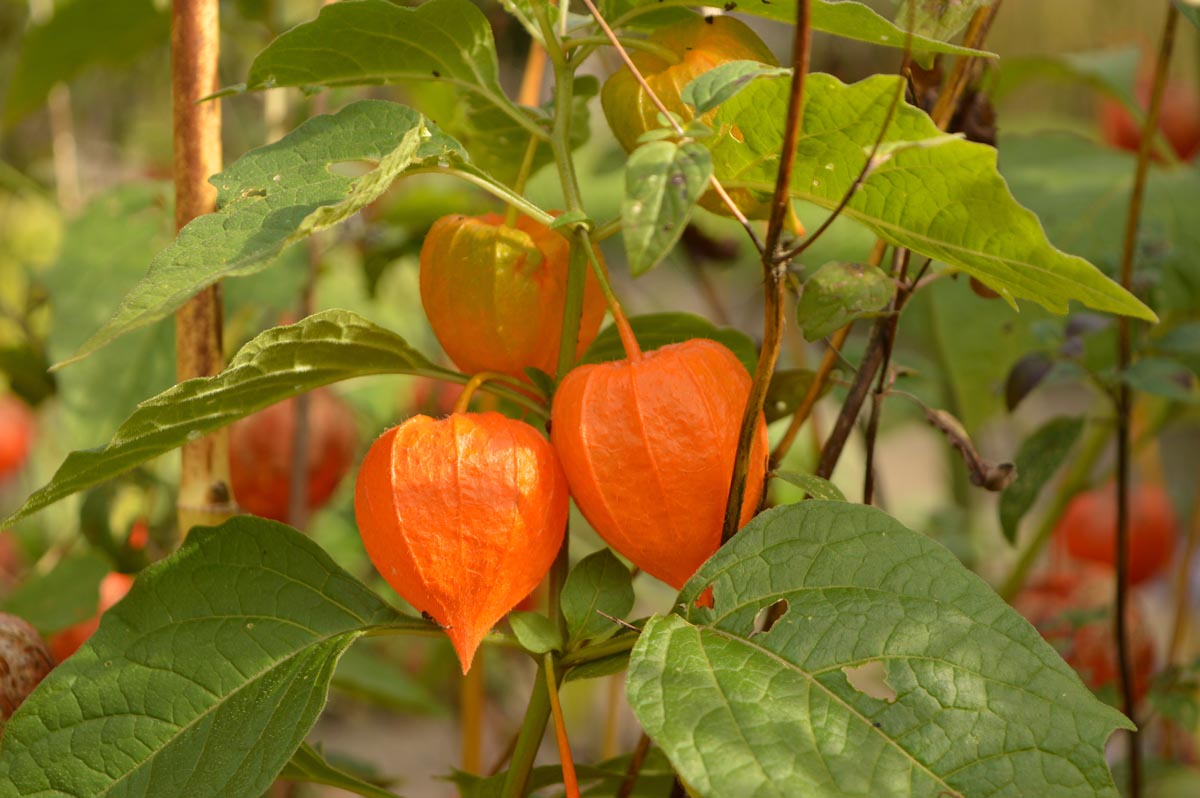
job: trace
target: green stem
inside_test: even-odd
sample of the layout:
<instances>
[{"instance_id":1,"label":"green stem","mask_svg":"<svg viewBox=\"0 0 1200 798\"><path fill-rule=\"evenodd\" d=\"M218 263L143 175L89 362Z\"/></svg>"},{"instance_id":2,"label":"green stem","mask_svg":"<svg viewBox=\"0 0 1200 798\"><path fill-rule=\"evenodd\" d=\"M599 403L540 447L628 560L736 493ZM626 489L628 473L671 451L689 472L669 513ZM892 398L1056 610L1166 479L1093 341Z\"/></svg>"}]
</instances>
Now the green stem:
<instances>
[{"instance_id":1,"label":"green stem","mask_svg":"<svg viewBox=\"0 0 1200 798\"><path fill-rule=\"evenodd\" d=\"M535 138L531 137L525 151L513 188L514 192L519 196L523 196L526 183L531 172L533 164L540 141ZM511 227L516 223L519 210L516 205L510 203L507 207L505 218L505 225Z\"/></svg>"},{"instance_id":2,"label":"green stem","mask_svg":"<svg viewBox=\"0 0 1200 798\"><path fill-rule=\"evenodd\" d=\"M542 741L550 714L550 704L548 691L542 687L547 677L544 667L540 664L524 720L517 739L501 793L501 798L522 798L526 795L529 776ZM559 670L555 680L561 679L562 670Z\"/></svg>"},{"instance_id":3,"label":"green stem","mask_svg":"<svg viewBox=\"0 0 1200 798\"><path fill-rule=\"evenodd\" d=\"M681 60L676 53L667 48L644 39L628 38L621 38L620 41L622 46L629 50L641 50L655 55L670 65L677 65ZM570 38L563 41L563 50L569 50L586 45L589 47L588 54L598 46L607 46L611 44L606 36L598 35L591 35Z\"/></svg>"},{"instance_id":4,"label":"green stem","mask_svg":"<svg viewBox=\"0 0 1200 798\"><path fill-rule=\"evenodd\" d=\"M1016 564L999 590L1000 595L1010 602L1026 583L1029 573L1052 536L1059 519L1072 499L1090 484L1091 473L1108 440L1110 430L1107 424L1094 422L1089 425L1079 451L1042 520L1034 536L1020 555Z\"/></svg>"},{"instance_id":5,"label":"green stem","mask_svg":"<svg viewBox=\"0 0 1200 798\"><path fill-rule=\"evenodd\" d=\"M514 206L522 213L547 226L553 223L554 217L509 188L486 177L468 170L435 166L413 169L405 173L406 175L427 174L435 174L452 175L473 184L505 202L510 206Z\"/></svg>"},{"instance_id":6,"label":"green stem","mask_svg":"<svg viewBox=\"0 0 1200 798\"><path fill-rule=\"evenodd\" d=\"M577 649L566 654L559 661L560 669L564 671L570 668L593 662L630 651L634 646L639 638L639 633L630 632L626 634L619 634L606 641Z\"/></svg>"},{"instance_id":7,"label":"green stem","mask_svg":"<svg viewBox=\"0 0 1200 798\"><path fill-rule=\"evenodd\" d=\"M620 232L623 226L623 220L619 216L599 226L593 231L592 238L594 242L598 243Z\"/></svg>"}]
</instances>

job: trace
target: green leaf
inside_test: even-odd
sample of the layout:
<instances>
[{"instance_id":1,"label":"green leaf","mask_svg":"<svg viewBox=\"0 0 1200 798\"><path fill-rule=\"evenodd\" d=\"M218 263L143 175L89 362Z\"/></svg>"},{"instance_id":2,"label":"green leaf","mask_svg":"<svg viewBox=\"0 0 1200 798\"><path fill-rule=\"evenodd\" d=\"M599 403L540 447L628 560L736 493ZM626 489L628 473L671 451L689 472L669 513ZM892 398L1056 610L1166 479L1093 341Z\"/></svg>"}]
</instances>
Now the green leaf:
<instances>
[{"instance_id":1,"label":"green leaf","mask_svg":"<svg viewBox=\"0 0 1200 798\"><path fill-rule=\"evenodd\" d=\"M436 115L444 128L462 140L480 167L506 180L515 177L531 134L548 141L546 113L517 107L507 98L499 82L499 68L491 27L483 12L468 0L431 0L412 9L383 0L359 0L326 5L316 19L282 34L254 59L247 81L246 90L286 87L341 86L435 81L451 90L435 95L442 112ZM586 109L576 102L577 123L574 133L587 138ZM544 144L535 158L535 164L549 162L549 146ZM595 78L581 78L594 84ZM423 91L419 96L434 98Z\"/></svg>"},{"instance_id":2,"label":"green leaf","mask_svg":"<svg viewBox=\"0 0 1200 798\"><path fill-rule=\"evenodd\" d=\"M790 471L775 471L772 476L804 489L810 498L819 500L838 501L847 501L844 495L838 487L827 480L812 474Z\"/></svg>"},{"instance_id":3,"label":"green leaf","mask_svg":"<svg viewBox=\"0 0 1200 798\"><path fill-rule=\"evenodd\" d=\"M830 262L821 267L804 281L804 288L797 306L797 319L805 338L810 342L821 339L853 320L875 314L888 306L896 292L896 283L878 267L867 264L840 262Z\"/></svg>"},{"instance_id":4,"label":"green leaf","mask_svg":"<svg viewBox=\"0 0 1200 798\"><path fill-rule=\"evenodd\" d=\"M279 36L254 59L247 79L246 90L288 87L371 85L414 80L445 80L477 94L498 105L509 105L498 80L499 69L490 25L480 9L468 0L432 0L412 9L382 0L353 0L324 6L315 20L299 25Z\"/></svg>"},{"instance_id":5,"label":"green leaf","mask_svg":"<svg viewBox=\"0 0 1200 798\"><path fill-rule=\"evenodd\" d=\"M41 105L55 84L68 81L89 67L95 65L123 66L153 46L168 44L169 17L163 4L154 0L107 0L100 14L92 0L71 0L54 4L54 14L46 20L32 25L22 39L20 54L8 84L4 113L4 123L9 126Z\"/></svg>"},{"instance_id":6,"label":"green leaf","mask_svg":"<svg viewBox=\"0 0 1200 798\"><path fill-rule=\"evenodd\" d=\"M812 0L810 12L812 25L815 30L854 40L895 48L904 48L906 43L905 31L860 2L851 2L844 0ZM656 10L672 7L701 5L758 16L791 25L796 22L797 0L786 0L722 2L718 0L710 0L698 4L692 0L627 0L630 7L647 7ZM912 36L912 47L915 51L993 57L990 53L970 49L924 36Z\"/></svg>"},{"instance_id":7,"label":"green leaf","mask_svg":"<svg viewBox=\"0 0 1200 798\"><path fill-rule=\"evenodd\" d=\"M188 796L192 798L258 798L291 757L320 713L338 657L363 632L390 629L428 630L429 624L401 615L334 563L318 546L288 526L241 515L216 528L193 529L181 551L141 572L127 597L103 615L99 629L77 654L54 670L25 702L7 726L0 756L0 796L59 795L92 796Z\"/></svg>"},{"instance_id":8,"label":"green leaf","mask_svg":"<svg viewBox=\"0 0 1200 798\"><path fill-rule=\"evenodd\" d=\"M694 142L679 144L668 140L641 145L630 156L626 164L625 179L625 193L621 214L624 223L622 231L631 273L636 276L647 272L661 261L678 241L699 198L706 191L712 172L711 156L706 148Z\"/></svg>"},{"instance_id":9,"label":"green leaf","mask_svg":"<svg viewBox=\"0 0 1200 798\"><path fill-rule=\"evenodd\" d=\"M1135 77L1141 57L1140 49L1135 46L1102 50L1019 57L1006 59L1003 74L998 74L992 95L997 100L1006 96L1014 90L1036 79L1047 79L1083 84L1119 99L1136 114L1135 119L1144 118L1144 110L1138 108L1135 99Z\"/></svg>"},{"instance_id":10,"label":"green leaf","mask_svg":"<svg viewBox=\"0 0 1200 798\"><path fill-rule=\"evenodd\" d=\"M279 775L284 780L328 785L368 798L399 798L396 794L354 776L331 764L315 749L307 743L302 743Z\"/></svg>"},{"instance_id":11,"label":"green leaf","mask_svg":"<svg viewBox=\"0 0 1200 798\"><path fill-rule=\"evenodd\" d=\"M1172 0L1172 1L1183 17L1187 19L1198 28L1200 28L1200 4L1195 0Z\"/></svg>"},{"instance_id":12,"label":"green leaf","mask_svg":"<svg viewBox=\"0 0 1200 798\"><path fill-rule=\"evenodd\" d=\"M563 640L556 626L546 616L533 612L512 611L507 615L509 623L517 640L526 651L539 655L562 650Z\"/></svg>"},{"instance_id":13,"label":"green leaf","mask_svg":"<svg viewBox=\"0 0 1200 798\"><path fill-rule=\"evenodd\" d=\"M1064 313L1073 299L1097 309L1155 320L1153 312L1082 258L1067 255L1050 245L1036 216L1016 203L996 169L996 149L963 140L950 140L932 148L908 147L876 162L861 189L856 192L843 213L894 245L902 246L970 273L995 290L1038 302L1052 311ZM860 173L869 147L876 139L899 85L899 77L878 76L847 86L831 76L812 73L807 84L803 131L791 180L791 196L828 208L837 207ZM782 137L788 87L781 81L755 81L719 108L715 126L726 130L735 125L742 131L742 142L725 133L712 144L715 172L727 188L772 191ZM920 141L944 136L924 112L902 103L891 122L883 142Z\"/></svg>"},{"instance_id":14,"label":"green leaf","mask_svg":"<svg viewBox=\"0 0 1200 798\"><path fill-rule=\"evenodd\" d=\"M706 319L692 314L667 312L631 317L629 323L639 344L645 352L668 344L680 342L694 338L704 338L717 341L730 349L747 368L748 372L753 374L757 361L757 352L753 342L747 335L735 329L718 327ZM626 356L614 324L602 329L579 363L586 364L622 359Z\"/></svg>"},{"instance_id":15,"label":"green leaf","mask_svg":"<svg viewBox=\"0 0 1200 798\"><path fill-rule=\"evenodd\" d=\"M222 372L212 377L188 380L140 404L104 448L72 452L48 484L33 494L18 511L4 521L6 526L65 497L123 473L140 464L268 406L317 387L353 377L375 374L421 374L444 377L451 374L435 366L398 336L348 311L329 309L293 325L269 329L245 345Z\"/></svg>"},{"instance_id":16,"label":"green leaf","mask_svg":"<svg viewBox=\"0 0 1200 798\"><path fill-rule=\"evenodd\" d=\"M381 101L369 100L352 104L335 114L312 117L278 142L251 151L210 181L218 188L219 211L199 217L185 227L173 244L153 258L148 273L125 297L112 319L64 363L79 360L125 333L165 318L200 290L225 277L251 274L263 270L285 246L349 217L382 194L407 168L452 157L464 157L461 147L411 108ZM375 167L355 179L329 170L336 163L370 161Z\"/></svg>"},{"instance_id":17,"label":"green leaf","mask_svg":"<svg viewBox=\"0 0 1200 798\"><path fill-rule=\"evenodd\" d=\"M1104 146L1096 141L1065 133L1043 133L1035 135L1007 135L1002 170L1017 199L1037 214L1053 242L1092 261L1111 277L1119 274L1125 223L1135 171L1130 153ZM1147 173L1142 218L1137 238L1134 284L1146 286L1147 302L1162 315L1179 310L1191 315L1200 304L1200 226L1193 223L1194 209L1200 206L1200 170L1189 168L1168 169L1154 168Z\"/></svg>"},{"instance_id":18,"label":"green leaf","mask_svg":"<svg viewBox=\"0 0 1200 798\"><path fill-rule=\"evenodd\" d=\"M681 94L681 99L695 108L697 115L701 115L725 102L753 80L791 75L791 68L779 67L750 60L738 60L721 64L694 79L686 86Z\"/></svg>"},{"instance_id":19,"label":"green leaf","mask_svg":"<svg viewBox=\"0 0 1200 798\"><path fill-rule=\"evenodd\" d=\"M764 404L764 415L768 423L794 414L807 393L815 376L815 372L809 369L779 369L772 374ZM827 380L822 387L818 398L824 397L832 386Z\"/></svg>"},{"instance_id":20,"label":"green leaf","mask_svg":"<svg viewBox=\"0 0 1200 798\"><path fill-rule=\"evenodd\" d=\"M706 562L679 594L680 615L652 618L632 652L627 687L629 701L644 728L697 793L713 798L755 795L819 798L1030 795L1041 798L1118 797L1103 752L1112 730L1133 725L1095 697L1036 630L939 544L901 525L877 509L849 503L812 501L765 511ZM761 631L761 619L770 606L783 613L768 631ZM713 608L697 607L695 600L711 585Z\"/></svg>"},{"instance_id":21,"label":"green leaf","mask_svg":"<svg viewBox=\"0 0 1200 798\"><path fill-rule=\"evenodd\" d=\"M634 595L630 570L609 549L605 548L583 559L571 569L563 586L560 602L572 642L605 639L619 628L612 618L622 619L633 609Z\"/></svg>"},{"instance_id":22,"label":"green leaf","mask_svg":"<svg viewBox=\"0 0 1200 798\"><path fill-rule=\"evenodd\" d=\"M369 641L363 641L349 650L339 663L332 682L337 690L375 705L384 707L396 712L441 715L446 714L446 709L433 693L398 663L386 658L379 652L368 645Z\"/></svg>"},{"instance_id":23,"label":"green leaf","mask_svg":"<svg viewBox=\"0 0 1200 798\"><path fill-rule=\"evenodd\" d=\"M33 573L0 601L0 610L25 619L46 636L91 618L98 609L100 583L111 568L110 562L94 550L87 550L64 557L52 569L44 574Z\"/></svg>"},{"instance_id":24,"label":"green leaf","mask_svg":"<svg viewBox=\"0 0 1200 798\"><path fill-rule=\"evenodd\" d=\"M1178 402L1196 403L1200 398L1196 391L1196 377L1189 368L1176 360L1162 357L1145 357L1137 360L1122 375L1124 382L1137 391L1164 397Z\"/></svg>"},{"instance_id":25,"label":"green leaf","mask_svg":"<svg viewBox=\"0 0 1200 798\"><path fill-rule=\"evenodd\" d=\"M170 186L164 182L126 185L93 199L66 227L59 256L43 277L52 300L53 320L47 335L47 350L52 362L66 358L106 321L123 296L146 274L146 255L169 245L174 237ZM70 438L86 446L104 439L143 399L169 388L175 381L174 329L168 324L134 332L93 357L55 374L66 413Z\"/></svg>"},{"instance_id":26,"label":"green leaf","mask_svg":"<svg viewBox=\"0 0 1200 798\"><path fill-rule=\"evenodd\" d=\"M1017 478L1001 495L998 507L999 520L1005 537L1011 544L1016 541L1020 521L1033 505L1042 490L1059 467L1064 462L1083 430L1084 422L1080 417L1060 417L1051 420L1038 429L1023 442L1015 458Z\"/></svg>"},{"instance_id":27,"label":"green leaf","mask_svg":"<svg viewBox=\"0 0 1200 798\"><path fill-rule=\"evenodd\" d=\"M904 30L911 30L914 34L938 40L947 40L958 34L966 25L978 9L991 6L994 0L902 0L897 8L895 19L898 26Z\"/></svg>"}]
</instances>

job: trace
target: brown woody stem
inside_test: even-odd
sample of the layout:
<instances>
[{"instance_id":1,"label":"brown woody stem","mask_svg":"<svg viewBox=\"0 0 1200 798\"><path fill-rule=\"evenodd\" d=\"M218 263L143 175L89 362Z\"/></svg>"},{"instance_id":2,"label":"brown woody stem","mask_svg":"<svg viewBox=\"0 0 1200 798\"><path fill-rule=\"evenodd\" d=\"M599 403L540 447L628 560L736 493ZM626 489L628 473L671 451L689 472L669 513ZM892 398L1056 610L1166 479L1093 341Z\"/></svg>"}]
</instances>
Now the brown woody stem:
<instances>
[{"instance_id":1,"label":"brown woody stem","mask_svg":"<svg viewBox=\"0 0 1200 798\"><path fill-rule=\"evenodd\" d=\"M219 11L217 0L174 0L172 11L172 81L175 202L175 229L181 229L195 217L215 210L216 191L207 179L221 168L220 106L218 101L198 102L218 89ZM223 429L183 446L179 494L177 508L181 536L197 524L217 523L234 512L230 491L228 432ZM221 298L219 285L213 285L193 297L176 314L176 349L177 377L179 381L216 374L223 367Z\"/></svg>"},{"instance_id":2,"label":"brown woody stem","mask_svg":"<svg viewBox=\"0 0 1200 798\"><path fill-rule=\"evenodd\" d=\"M1128 602L1128 573L1130 453L1130 419L1132 404L1132 389L1123 379L1117 389L1117 508L1115 614L1115 630L1120 674L1123 711L1132 721L1137 722L1137 704L1134 689L1126 609ZM1134 183L1129 205L1123 244L1120 276L1122 288L1130 290L1147 174L1165 88L1179 14L1174 4L1169 5L1158 50L1150 102L1139 144ZM1142 777L1140 737L1136 729L1130 733L1128 794L1133 798L1140 798ZM1132 319L1121 315L1118 319L1118 370L1123 373L1132 363Z\"/></svg>"},{"instance_id":3,"label":"brown woody stem","mask_svg":"<svg viewBox=\"0 0 1200 798\"><path fill-rule=\"evenodd\" d=\"M767 230L761 256L765 282L764 297L764 339L740 428L736 453L725 510L721 541L727 541L737 532L746 491L754 440L769 384L779 357L783 337L786 282L786 265L776 257L791 202L791 174L802 124L805 82L808 73L811 35L810 0L800 0L797 5L792 54L792 74L779 169L776 178Z\"/></svg>"}]
</instances>

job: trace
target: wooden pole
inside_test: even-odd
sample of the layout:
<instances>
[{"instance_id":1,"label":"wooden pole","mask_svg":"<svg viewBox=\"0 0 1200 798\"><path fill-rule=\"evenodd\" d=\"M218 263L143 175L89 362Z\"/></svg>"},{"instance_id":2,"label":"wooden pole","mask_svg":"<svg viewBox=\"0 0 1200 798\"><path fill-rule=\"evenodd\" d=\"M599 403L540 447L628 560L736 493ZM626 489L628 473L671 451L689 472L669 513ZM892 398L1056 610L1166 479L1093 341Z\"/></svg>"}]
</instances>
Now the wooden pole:
<instances>
[{"instance_id":1,"label":"wooden pole","mask_svg":"<svg viewBox=\"0 0 1200 798\"><path fill-rule=\"evenodd\" d=\"M197 216L215 211L216 190L207 179L221 169L221 115L219 101L198 102L218 89L219 15L217 0L174 0L172 10L172 79L175 204L175 220L177 231ZM181 536L194 525L216 523L235 512L230 490L228 434L225 429L184 445L177 510ZM177 379L181 381L217 373L223 367L221 294L219 285L214 285L196 295L176 313L176 347Z\"/></svg>"}]
</instances>

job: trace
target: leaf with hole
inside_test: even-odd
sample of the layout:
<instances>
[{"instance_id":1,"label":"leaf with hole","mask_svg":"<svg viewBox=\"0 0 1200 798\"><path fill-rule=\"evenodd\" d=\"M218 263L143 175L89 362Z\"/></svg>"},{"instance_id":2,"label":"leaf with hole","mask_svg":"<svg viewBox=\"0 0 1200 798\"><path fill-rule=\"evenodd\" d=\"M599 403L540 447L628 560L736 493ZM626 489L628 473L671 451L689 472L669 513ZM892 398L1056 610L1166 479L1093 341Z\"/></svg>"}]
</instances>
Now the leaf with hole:
<instances>
[{"instance_id":1,"label":"leaf with hole","mask_svg":"<svg viewBox=\"0 0 1200 798\"><path fill-rule=\"evenodd\" d=\"M766 511L745 527L698 571L679 594L680 614L651 618L632 652L627 681L628 700L646 731L697 793L714 798L749 796L832 798L1037 795L1041 798L1118 798L1104 755L1112 731L1132 726L1121 714L1099 701L1035 629L939 544L906 528L877 509L848 503L811 501ZM785 601L768 631L757 631L761 611ZM699 607L695 601L711 586L712 607Z\"/></svg>"},{"instance_id":2,"label":"leaf with hole","mask_svg":"<svg viewBox=\"0 0 1200 798\"><path fill-rule=\"evenodd\" d=\"M712 163L707 149L695 142L677 143L669 141L659 141L641 145L630 156L626 164L625 181L625 195L621 209L623 224L622 233L631 273L635 276L645 273L659 263L674 246L682 234L699 198L706 191L712 172Z\"/></svg>"},{"instance_id":3,"label":"leaf with hole","mask_svg":"<svg viewBox=\"0 0 1200 798\"><path fill-rule=\"evenodd\" d=\"M292 757L324 706L328 685L339 657L356 638L369 631L429 631L429 623L401 615L334 563L317 545L285 525L241 515L216 528L195 528L179 552L141 572L127 597L103 615L98 632L70 659L54 670L25 702L6 728L0 759L0 797L36 795L185 796L192 798L258 798Z\"/></svg>"},{"instance_id":4,"label":"leaf with hole","mask_svg":"<svg viewBox=\"0 0 1200 798\"><path fill-rule=\"evenodd\" d=\"M218 212L197 217L182 230L174 242L152 259L148 273L126 295L113 317L60 366L84 357L125 334L167 317L200 290L223 278L250 274L266 269L285 246L342 221L379 197L405 170L426 163L466 157L460 145L411 108L383 101L367 100L351 104L335 114L312 117L279 141L251 151L209 181L217 187ZM368 161L372 167L356 178L347 177L330 169L334 164Z\"/></svg>"}]
</instances>

